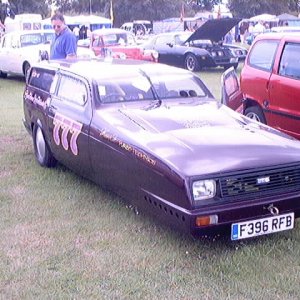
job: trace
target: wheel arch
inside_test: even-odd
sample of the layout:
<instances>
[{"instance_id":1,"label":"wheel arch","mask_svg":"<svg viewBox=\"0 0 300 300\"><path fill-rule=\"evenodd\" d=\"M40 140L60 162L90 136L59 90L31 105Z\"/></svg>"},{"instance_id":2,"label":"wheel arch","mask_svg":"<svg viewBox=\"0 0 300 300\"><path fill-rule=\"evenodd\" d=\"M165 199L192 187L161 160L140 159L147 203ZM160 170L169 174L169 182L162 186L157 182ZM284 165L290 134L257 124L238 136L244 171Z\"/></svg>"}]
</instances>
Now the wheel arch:
<instances>
[{"instance_id":1,"label":"wheel arch","mask_svg":"<svg viewBox=\"0 0 300 300\"><path fill-rule=\"evenodd\" d=\"M244 103L243 111L244 113L246 109L253 106L258 106L262 111L263 109L263 107L255 100L248 98L246 98L243 103Z\"/></svg>"},{"instance_id":2,"label":"wheel arch","mask_svg":"<svg viewBox=\"0 0 300 300\"><path fill-rule=\"evenodd\" d=\"M30 62L27 60L25 60L22 65L22 71L24 76L26 76L25 71L26 64L27 66L28 64L30 68L31 65Z\"/></svg>"}]
</instances>

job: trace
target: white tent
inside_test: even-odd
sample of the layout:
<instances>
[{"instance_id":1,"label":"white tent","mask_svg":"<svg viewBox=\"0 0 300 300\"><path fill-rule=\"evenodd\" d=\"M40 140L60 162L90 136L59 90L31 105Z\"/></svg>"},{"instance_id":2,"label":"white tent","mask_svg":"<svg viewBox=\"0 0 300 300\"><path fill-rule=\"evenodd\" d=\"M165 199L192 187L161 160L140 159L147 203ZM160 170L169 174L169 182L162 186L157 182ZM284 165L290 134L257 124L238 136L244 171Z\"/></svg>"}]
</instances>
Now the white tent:
<instances>
[{"instance_id":1,"label":"white tent","mask_svg":"<svg viewBox=\"0 0 300 300\"><path fill-rule=\"evenodd\" d=\"M270 22L278 20L276 19L276 15L266 14L260 14L262 15L258 15L250 18L249 20L255 22L263 21L264 22Z\"/></svg>"}]
</instances>

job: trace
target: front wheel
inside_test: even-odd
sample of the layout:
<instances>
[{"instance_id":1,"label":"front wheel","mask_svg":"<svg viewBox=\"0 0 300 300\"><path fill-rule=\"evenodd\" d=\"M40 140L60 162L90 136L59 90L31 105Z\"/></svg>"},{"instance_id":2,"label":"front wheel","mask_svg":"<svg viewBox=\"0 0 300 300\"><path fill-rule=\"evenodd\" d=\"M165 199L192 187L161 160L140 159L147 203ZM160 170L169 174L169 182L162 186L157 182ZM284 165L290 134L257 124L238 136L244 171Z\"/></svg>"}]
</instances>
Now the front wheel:
<instances>
[{"instance_id":1,"label":"front wheel","mask_svg":"<svg viewBox=\"0 0 300 300\"><path fill-rule=\"evenodd\" d=\"M48 145L45 140L43 131L42 130L40 126L36 124L35 126L34 124L33 134L33 138L34 150L36 159L41 166L46 167L51 167L55 166L56 162L56 160L53 156L51 151L50 150Z\"/></svg>"},{"instance_id":2,"label":"front wheel","mask_svg":"<svg viewBox=\"0 0 300 300\"><path fill-rule=\"evenodd\" d=\"M245 111L244 115L251 119L255 120L264 124L266 124L266 119L264 114L262 110L259 106L249 106Z\"/></svg>"},{"instance_id":3,"label":"front wheel","mask_svg":"<svg viewBox=\"0 0 300 300\"><path fill-rule=\"evenodd\" d=\"M30 64L27 62L25 62L23 68L23 73L26 79L27 75L27 74L30 68Z\"/></svg>"},{"instance_id":4,"label":"front wheel","mask_svg":"<svg viewBox=\"0 0 300 300\"><path fill-rule=\"evenodd\" d=\"M200 70L200 66L196 56L195 55L190 53L189 55L188 53L185 59L185 68L190 71L198 71Z\"/></svg>"}]
</instances>

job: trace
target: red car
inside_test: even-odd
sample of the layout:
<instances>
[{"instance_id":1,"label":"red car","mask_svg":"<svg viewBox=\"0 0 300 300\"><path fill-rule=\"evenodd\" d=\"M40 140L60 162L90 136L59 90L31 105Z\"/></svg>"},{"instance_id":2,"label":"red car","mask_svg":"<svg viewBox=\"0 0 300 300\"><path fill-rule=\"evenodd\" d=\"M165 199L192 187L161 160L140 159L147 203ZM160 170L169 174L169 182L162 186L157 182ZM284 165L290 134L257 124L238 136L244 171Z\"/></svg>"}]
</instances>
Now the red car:
<instances>
[{"instance_id":1,"label":"red car","mask_svg":"<svg viewBox=\"0 0 300 300\"><path fill-rule=\"evenodd\" d=\"M158 52L154 50L146 50L140 45L138 45L133 34L125 30L116 28L108 28L106 29L100 29L93 31L90 40L90 48L94 51L95 55L100 56L105 56L109 54L115 58L126 58L142 60L157 62L158 58Z\"/></svg>"},{"instance_id":2,"label":"red car","mask_svg":"<svg viewBox=\"0 0 300 300\"><path fill-rule=\"evenodd\" d=\"M229 95L225 95L224 99L228 101L227 105L236 110L240 110L244 115L280 130L300 140L300 41L300 37L298 33L289 33L271 33L258 35L250 49L240 76L240 89L243 95L238 103L234 97Z\"/></svg>"}]
</instances>

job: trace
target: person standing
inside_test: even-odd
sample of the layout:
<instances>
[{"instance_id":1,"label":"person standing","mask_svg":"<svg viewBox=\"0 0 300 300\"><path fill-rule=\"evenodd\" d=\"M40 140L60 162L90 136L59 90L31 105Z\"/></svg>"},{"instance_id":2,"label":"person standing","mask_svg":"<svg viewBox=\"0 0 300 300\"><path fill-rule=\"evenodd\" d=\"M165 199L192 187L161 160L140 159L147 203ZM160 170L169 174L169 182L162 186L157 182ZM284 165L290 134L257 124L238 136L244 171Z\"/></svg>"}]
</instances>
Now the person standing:
<instances>
[{"instance_id":1,"label":"person standing","mask_svg":"<svg viewBox=\"0 0 300 300\"><path fill-rule=\"evenodd\" d=\"M53 28L55 32L55 38L51 44L50 55L50 59L70 59L76 57L77 49L77 41L76 37L72 31L68 27L65 23L64 16L60 13L55 13L51 18L51 23Z\"/></svg>"}]
</instances>

